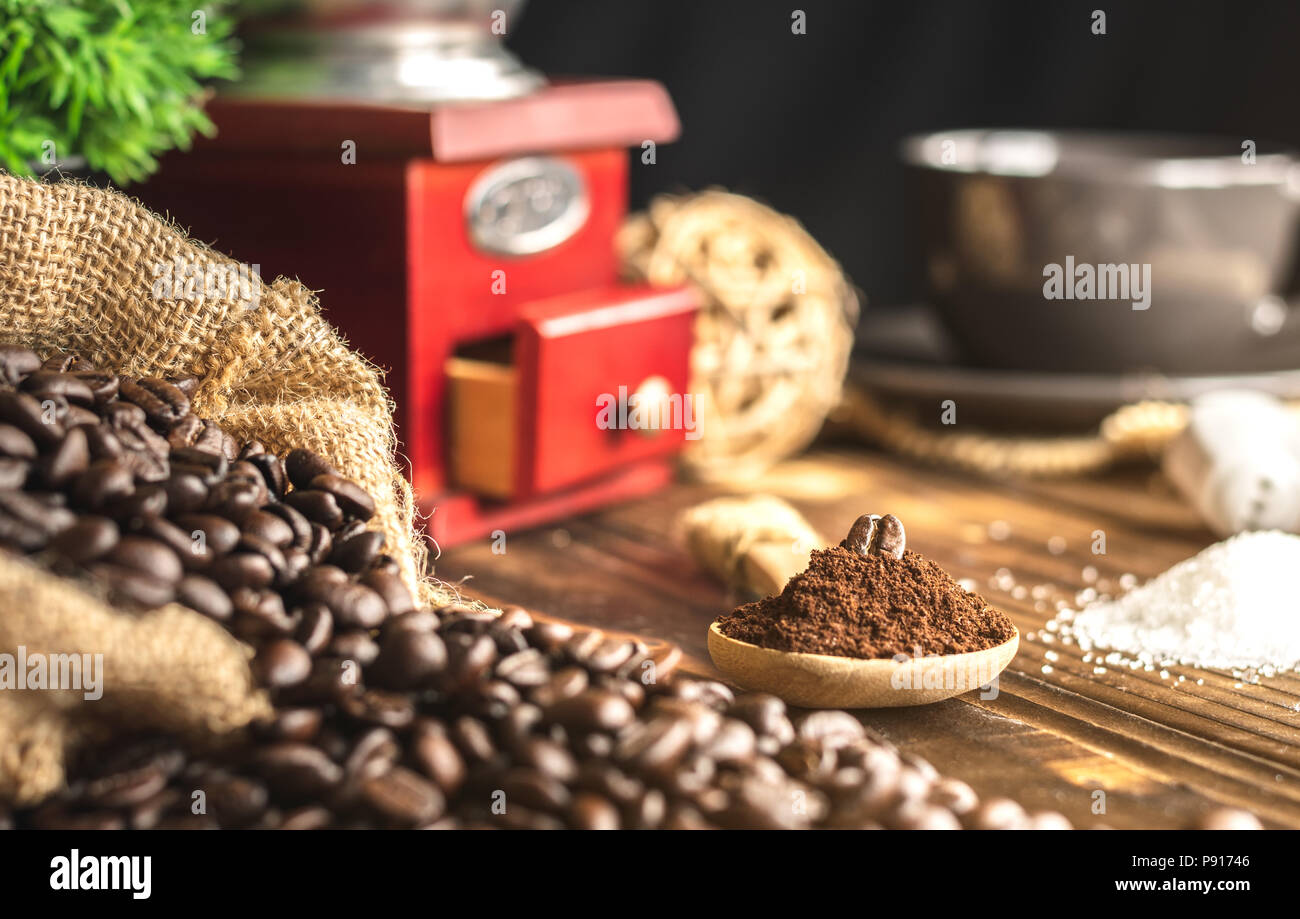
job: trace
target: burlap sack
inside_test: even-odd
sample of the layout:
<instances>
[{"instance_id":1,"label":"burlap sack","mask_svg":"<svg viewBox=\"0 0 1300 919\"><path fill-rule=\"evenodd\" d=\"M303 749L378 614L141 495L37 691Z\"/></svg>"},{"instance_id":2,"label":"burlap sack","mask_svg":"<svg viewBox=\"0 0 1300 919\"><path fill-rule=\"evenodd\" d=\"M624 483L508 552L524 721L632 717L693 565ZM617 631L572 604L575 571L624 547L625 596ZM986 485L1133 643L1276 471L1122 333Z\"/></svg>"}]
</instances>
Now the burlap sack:
<instances>
[{"instance_id":1,"label":"burlap sack","mask_svg":"<svg viewBox=\"0 0 1300 919\"><path fill-rule=\"evenodd\" d=\"M321 454L375 496L377 511L372 525L381 529L411 591L429 603L446 602L451 595L423 577L426 550L414 527L414 504L409 486L395 465L391 405L377 369L349 347L321 315L309 289L283 277L266 286L244 266L209 249L123 195L81 185L41 183L0 174L0 340L25 345L44 355L57 350L74 352L125 375L196 375L202 380L193 400L194 410L240 439L257 439L277 453L302 445ZM256 704L250 701L246 662L217 628L179 606L135 622L83 595L71 600L67 585L6 563L0 566L0 652L12 652L18 643L54 650L111 650L110 674L158 673L155 681L108 683L99 712L115 712L116 722L231 729L246 721ZM59 724L46 698L9 697L0 706L0 797L34 798L57 786L58 743L80 733L77 725ZM211 655L217 670L237 665L244 678L226 676L195 696L182 690L190 653ZM152 629L150 641L116 641L127 626ZM61 610L51 632L47 618L49 609Z\"/></svg>"}]
</instances>

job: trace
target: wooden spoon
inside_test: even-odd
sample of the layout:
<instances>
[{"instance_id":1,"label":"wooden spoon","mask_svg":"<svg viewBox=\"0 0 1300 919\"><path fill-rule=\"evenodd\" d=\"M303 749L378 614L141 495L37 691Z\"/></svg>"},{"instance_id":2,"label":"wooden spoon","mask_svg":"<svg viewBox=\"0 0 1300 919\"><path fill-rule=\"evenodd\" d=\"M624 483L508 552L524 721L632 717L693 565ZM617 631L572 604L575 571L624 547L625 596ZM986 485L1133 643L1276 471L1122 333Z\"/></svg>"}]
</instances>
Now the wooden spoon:
<instances>
[{"instance_id":1,"label":"wooden spoon","mask_svg":"<svg viewBox=\"0 0 1300 919\"><path fill-rule=\"evenodd\" d=\"M1013 659L1019 646L1019 631L1008 641L983 651L900 660L888 659L862 659L768 649L723 635L715 620L708 631L708 650L716 667L724 676L746 689L772 693L792 705L808 708L878 708L929 704L976 689L996 677Z\"/></svg>"}]
</instances>

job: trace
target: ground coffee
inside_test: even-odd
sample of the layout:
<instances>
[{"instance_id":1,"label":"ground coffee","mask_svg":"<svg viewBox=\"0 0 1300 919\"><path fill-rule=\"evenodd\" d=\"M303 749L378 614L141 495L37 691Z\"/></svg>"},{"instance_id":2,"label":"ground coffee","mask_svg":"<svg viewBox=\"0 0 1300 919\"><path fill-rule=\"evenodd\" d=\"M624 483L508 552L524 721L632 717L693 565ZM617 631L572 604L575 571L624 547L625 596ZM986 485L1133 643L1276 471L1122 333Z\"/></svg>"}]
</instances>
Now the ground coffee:
<instances>
[{"instance_id":1,"label":"ground coffee","mask_svg":"<svg viewBox=\"0 0 1300 919\"><path fill-rule=\"evenodd\" d=\"M841 545L813 552L808 569L790 580L781 594L742 606L718 621L721 630L726 636L776 650L843 656L863 659L960 653L986 649L1010 640L1015 630L1006 615L988 606L981 597L962 588L939 566L909 549L896 559L887 555L863 554Z\"/></svg>"}]
</instances>

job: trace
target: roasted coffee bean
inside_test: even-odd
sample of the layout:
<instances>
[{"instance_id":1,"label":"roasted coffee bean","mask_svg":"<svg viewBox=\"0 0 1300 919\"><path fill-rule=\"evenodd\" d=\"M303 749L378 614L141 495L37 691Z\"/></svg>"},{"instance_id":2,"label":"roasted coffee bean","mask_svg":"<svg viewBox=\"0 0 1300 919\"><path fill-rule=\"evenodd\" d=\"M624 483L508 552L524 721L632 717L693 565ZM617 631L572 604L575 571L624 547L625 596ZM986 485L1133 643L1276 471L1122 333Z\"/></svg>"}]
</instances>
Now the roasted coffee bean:
<instances>
[{"instance_id":1,"label":"roasted coffee bean","mask_svg":"<svg viewBox=\"0 0 1300 919\"><path fill-rule=\"evenodd\" d=\"M326 605L316 602L308 602L301 607L294 638L312 655L320 654L329 644L333 636L333 619Z\"/></svg>"},{"instance_id":2,"label":"roasted coffee bean","mask_svg":"<svg viewBox=\"0 0 1300 919\"><path fill-rule=\"evenodd\" d=\"M75 502L90 509L100 509L111 501L128 496L134 491L134 478L129 468L119 459L104 459L93 462L86 471L77 476L72 485L72 497Z\"/></svg>"},{"instance_id":3,"label":"roasted coffee bean","mask_svg":"<svg viewBox=\"0 0 1300 919\"><path fill-rule=\"evenodd\" d=\"M307 488L331 495L344 514L362 521L368 520L374 515L375 507L372 497L360 486L350 480L338 475L328 473L314 477Z\"/></svg>"},{"instance_id":4,"label":"roasted coffee bean","mask_svg":"<svg viewBox=\"0 0 1300 919\"><path fill-rule=\"evenodd\" d=\"M601 689L590 689L573 696L562 699L545 709L547 718L570 729L580 731L618 731L630 724L635 719L635 709L621 696Z\"/></svg>"},{"instance_id":5,"label":"roasted coffee bean","mask_svg":"<svg viewBox=\"0 0 1300 919\"><path fill-rule=\"evenodd\" d=\"M278 500L284 496L286 492L288 481L283 462L274 454L263 452L259 452L248 456L247 461L259 471L269 494Z\"/></svg>"},{"instance_id":6,"label":"roasted coffee bean","mask_svg":"<svg viewBox=\"0 0 1300 919\"><path fill-rule=\"evenodd\" d=\"M295 588L304 600L324 603L331 610L337 627L369 629L380 626L388 614L388 609L379 594L364 585L347 580L346 574L339 569L331 566L317 566L306 573Z\"/></svg>"},{"instance_id":7,"label":"roasted coffee bean","mask_svg":"<svg viewBox=\"0 0 1300 919\"><path fill-rule=\"evenodd\" d=\"M61 397L71 404L86 406L94 405L96 400L91 386L77 374L43 370L38 370L29 375L20 385L21 390L30 393L39 400Z\"/></svg>"},{"instance_id":8,"label":"roasted coffee bean","mask_svg":"<svg viewBox=\"0 0 1300 919\"><path fill-rule=\"evenodd\" d=\"M373 590L380 596L392 617L415 610L415 603L405 584L399 576L385 571L372 570L361 577L361 583Z\"/></svg>"},{"instance_id":9,"label":"roasted coffee bean","mask_svg":"<svg viewBox=\"0 0 1300 919\"><path fill-rule=\"evenodd\" d=\"M329 557L329 563L337 566L350 573L360 573L365 571L371 566L382 550L385 540L384 534L379 531L365 531L340 541L335 541L333 549Z\"/></svg>"},{"instance_id":10,"label":"roasted coffee bean","mask_svg":"<svg viewBox=\"0 0 1300 919\"><path fill-rule=\"evenodd\" d=\"M256 642L289 637L294 633L298 625L297 620L286 611L282 597L273 591L239 587L230 592L235 614L231 629L239 637Z\"/></svg>"},{"instance_id":11,"label":"roasted coffee bean","mask_svg":"<svg viewBox=\"0 0 1300 919\"><path fill-rule=\"evenodd\" d=\"M797 733L800 738L819 742L831 748L843 746L866 736L862 723L847 712L834 710L822 710L807 714L801 718L797 726Z\"/></svg>"},{"instance_id":12,"label":"roasted coffee bean","mask_svg":"<svg viewBox=\"0 0 1300 919\"><path fill-rule=\"evenodd\" d=\"M606 798L590 792L582 792L573 797L569 810L569 823L574 829L593 830L618 830L621 825L619 810Z\"/></svg>"},{"instance_id":13,"label":"roasted coffee bean","mask_svg":"<svg viewBox=\"0 0 1300 919\"><path fill-rule=\"evenodd\" d=\"M83 564L101 557L117 544L120 534L117 526L112 520L98 516L88 515L80 518L71 526L60 533L51 540L50 547L68 559L79 564Z\"/></svg>"},{"instance_id":14,"label":"roasted coffee bean","mask_svg":"<svg viewBox=\"0 0 1300 919\"><path fill-rule=\"evenodd\" d=\"M200 510L206 503L209 490L199 477L187 474L173 472L163 486L167 499L168 512L174 516L190 514Z\"/></svg>"},{"instance_id":15,"label":"roasted coffee bean","mask_svg":"<svg viewBox=\"0 0 1300 919\"><path fill-rule=\"evenodd\" d=\"M138 381L123 379L119 386L119 397L142 408L150 424L162 430L167 430L189 413L190 400L181 389L161 378L146 378Z\"/></svg>"},{"instance_id":16,"label":"roasted coffee bean","mask_svg":"<svg viewBox=\"0 0 1300 919\"><path fill-rule=\"evenodd\" d=\"M151 576L169 584L174 584L180 580L184 572L179 558L175 552L159 540L137 535L128 535L122 537L112 549L105 553L104 560L120 567L134 570Z\"/></svg>"},{"instance_id":17,"label":"roasted coffee bean","mask_svg":"<svg viewBox=\"0 0 1300 919\"><path fill-rule=\"evenodd\" d=\"M486 762L495 757L496 751L490 733L481 721L468 716L462 716L454 721L450 728L449 736L463 756L471 761Z\"/></svg>"},{"instance_id":18,"label":"roasted coffee bean","mask_svg":"<svg viewBox=\"0 0 1300 919\"><path fill-rule=\"evenodd\" d=\"M610 673L615 671L629 660L636 650L635 642L624 639L607 638L594 645L584 658L583 662L586 667L594 672L601 673Z\"/></svg>"},{"instance_id":19,"label":"roasted coffee bean","mask_svg":"<svg viewBox=\"0 0 1300 919\"><path fill-rule=\"evenodd\" d=\"M12 386L18 384L26 376L40 369L41 365L40 358L31 350L20 346L10 345L0 345L0 381Z\"/></svg>"},{"instance_id":20,"label":"roasted coffee bean","mask_svg":"<svg viewBox=\"0 0 1300 919\"><path fill-rule=\"evenodd\" d=\"M529 648L500 659L495 668L496 675L518 687L524 688L541 686L550 680L550 668L546 659L538 649Z\"/></svg>"},{"instance_id":21,"label":"roasted coffee bean","mask_svg":"<svg viewBox=\"0 0 1300 919\"><path fill-rule=\"evenodd\" d=\"M27 461L5 457L0 457L0 489L9 490L20 489L27 480L30 473L30 465Z\"/></svg>"},{"instance_id":22,"label":"roasted coffee bean","mask_svg":"<svg viewBox=\"0 0 1300 919\"><path fill-rule=\"evenodd\" d=\"M102 509L103 513L113 518L121 525L134 528L145 518L161 516L166 513L168 507L166 490L162 486L151 484L145 484L137 487L131 494L108 501Z\"/></svg>"},{"instance_id":23,"label":"roasted coffee bean","mask_svg":"<svg viewBox=\"0 0 1300 919\"><path fill-rule=\"evenodd\" d=\"M52 399L45 404L31 395L10 390L0 390L0 420L18 428L42 448L51 448L61 440L66 430L54 411L57 407Z\"/></svg>"},{"instance_id":24,"label":"roasted coffee bean","mask_svg":"<svg viewBox=\"0 0 1300 919\"><path fill-rule=\"evenodd\" d=\"M202 545L206 551L215 556L223 556L231 553L240 542L241 532L238 526L225 518L212 514L198 514L186 513L177 515L174 519L175 524L189 534L190 539L196 544Z\"/></svg>"},{"instance_id":25,"label":"roasted coffee bean","mask_svg":"<svg viewBox=\"0 0 1300 919\"><path fill-rule=\"evenodd\" d=\"M333 495L327 492L314 489L305 489L289 493L284 500L287 505L297 510L310 521L330 529L338 528L344 522L344 514Z\"/></svg>"},{"instance_id":26,"label":"roasted coffee bean","mask_svg":"<svg viewBox=\"0 0 1300 919\"><path fill-rule=\"evenodd\" d=\"M343 769L318 748L301 743L283 742L269 745L253 750L251 764L277 794L292 800L319 800L342 781Z\"/></svg>"},{"instance_id":27,"label":"roasted coffee bean","mask_svg":"<svg viewBox=\"0 0 1300 919\"><path fill-rule=\"evenodd\" d=\"M183 604L218 622L227 622L233 614L233 604L226 592L215 582L203 576L191 574L182 578L176 588L176 599Z\"/></svg>"},{"instance_id":28,"label":"roasted coffee bean","mask_svg":"<svg viewBox=\"0 0 1300 919\"><path fill-rule=\"evenodd\" d=\"M368 631L361 629L351 629L335 633L328 646L328 653L334 656L355 661L363 667L368 667L376 661L380 653L380 647L371 637Z\"/></svg>"},{"instance_id":29,"label":"roasted coffee bean","mask_svg":"<svg viewBox=\"0 0 1300 919\"><path fill-rule=\"evenodd\" d=\"M269 642L260 649L253 663L254 672L262 685L275 688L295 685L307 679L311 672L311 658L308 652L298 643L288 639L279 639Z\"/></svg>"},{"instance_id":30,"label":"roasted coffee bean","mask_svg":"<svg viewBox=\"0 0 1300 919\"><path fill-rule=\"evenodd\" d=\"M275 578L275 573L269 561L264 556L251 553L239 553L216 559L207 569L207 574L228 591L232 592L240 588L263 590L271 586Z\"/></svg>"},{"instance_id":31,"label":"roasted coffee bean","mask_svg":"<svg viewBox=\"0 0 1300 919\"><path fill-rule=\"evenodd\" d=\"M143 515L136 518L131 525L133 532L156 540L164 544L177 555L183 567L188 571L202 570L211 562L214 556L206 541L194 539L191 534L165 518L155 515Z\"/></svg>"},{"instance_id":32,"label":"roasted coffee bean","mask_svg":"<svg viewBox=\"0 0 1300 919\"><path fill-rule=\"evenodd\" d=\"M374 727L362 732L353 744L343 763L346 780L351 784L357 784L368 779L382 774L392 768L402 751L395 734L386 727Z\"/></svg>"},{"instance_id":33,"label":"roasted coffee bean","mask_svg":"<svg viewBox=\"0 0 1300 919\"><path fill-rule=\"evenodd\" d=\"M264 502L263 487L250 482L233 478L228 478L210 487L205 509L239 524L249 515L260 507Z\"/></svg>"},{"instance_id":34,"label":"roasted coffee bean","mask_svg":"<svg viewBox=\"0 0 1300 919\"><path fill-rule=\"evenodd\" d=\"M308 449L299 448L291 451L285 458L285 466L287 475L295 488L304 489L310 487L311 480L320 475L331 474L336 474L336 470L322 457Z\"/></svg>"},{"instance_id":35,"label":"roasted coffee bean","mask_svg":"<svg viewBox=\"0 0 1300 919\"><path fill-rule=\"evenodd\" d=\"M443 723L422 718L414 727L411 751L414 762L427 777L431 779L448 795L455 793L465 780L466 768L464 760L449 737Z\"/></svg>"},{"instance_id":36,"label":"roasted coffee bean","mask_svg":"<svg viewBox=\"0 0 1300 919\"><path fill-rule=\"evenodd\" d=\"M256 726L259 733L268 739L304 742L309 742L315 738L320 730L324 719L324 714L320 708L300 707L282 707L276 709L274 717L270 722Z\"/></svg>"},{"instance_id":37,"label":"roasted coffee bean","mask_svg":"<svg viewBox=\"0 0 1300 919\"><path fill-rule=\"evenodd\" d=\"M280 503L274 503L263 508L260 512L278 517L288 525L293 534L290 546L302 550L307 551L311 549L313 536L312 525L300 512L286 504Z\"/></svg>"},{"instance_id":38,"label":"roasted coffee bean","mask_svg":"<svg viewBox=\"0 0 1300 919\"><path fill-rule=\"evenodd\" d=\"M229 473L229 463L224 455L196 448L188 447L177 448L173 446L169 458L174 469L203 477L206 485L224 478Z\"/></svg>"},{"instance_id":39,"label":"roasted coffee bean","mask_svg":"<svg viewBox=\"0 0 1300 919\"><path fill-rule=\"evenodd\" d=\"M255 510L243 520L242 529L245 534L256 537L282 550L289 548L294 543L294 532L288 523L280 517L264 510Z\"/></svg>"},{"instance_id":40,"label":"roasted coffee bean","mask_svg":"<svg viewBox=\"0 0 1300 919\"><path fill-rule=\"evenodd\" d=\"M164 605L175 597L175 584L131 568L125 568L96 561L88 569L91 575L108 587L110 595L115 602L152 608Z\"/></svg>"},{"instance_id":41,"label":"roasted coffee bean","mask_svg":"<svg viewBox=\"0 0 1300 919\"><path fill-rule=\"evenodd\" d=\"M237 828L249 825L264 813L268 805L269 794L264 784L242 777L232 776L207 783L202 789L205 793L208 805L223 827Z\"/></svg>"},{"instance_id":42,"label":"roasted coffee bean","mask_svg":"<svg viewBox=\"0 0 1300 919\"><path fill-rule=\"evenodd\" d=\"M37 456L37 446L30 436L25 433L19 428L10 424L0 424L0 455L21 460L34 460Z\"/></svg>"},{"instance_id":43,"label":"roasted coffee bean","mask_svg":"<svg viewBox=\"0 0 1300 919\"><path fill-rule=\"evenodd\" d=\"M433 820L441 815L445 807L445 800L438 788L414 772L401 766L397 766L383 774L365 782L361 789L361 797L385 818L401 825L412 826Z\"/></svg>"},{"instance_id":44,"label":"roasted coffee bean","mask_svg":"<svg viewBox=\"0 0 1300 919\"><path fill-rule=\"evenodd\" d=\"M657 716L633 726L620 738L615 750L615 758L635 769L661 770L674 764L685 755L690 746L692 738L692 727L687 720L671 716Z\"/></svg>"},{"instance_id":45,"label":"roasted coffee bean","mask_svg":"<svg viewBox=\"0 0 1300 919\"><path fill-rule=\"evenodd\" d=\"M205 429L203 421L191 413L180 419L176 425L171 428L167 435L167 442L174 450L193 446Z\"/></svg>"},{"instance_id":46,"label":"roasted coffee bean","mask_svg":"<svg viewBox=\"0 0 1300 919\"><path fill-rule=\"evenodd\" d=\"M178 389L188 398L192 399L200 384L200 379L196 376L192 374L184 374L180 375L166 377L166 382L174 386Z\"/></svg>"},{"instance_id":47,"label":"roasted coffee bean","mask_svg":"<svg viewBox=\"0 0 1300 919\"><path fill-rule=\"evenodd\" d=\"M90 454L88 440L83 428L72 428L50 454L42 458L39 466L41 477L45 484L52 488L61 488L72 479L86 471L90 464Z\"/></svg>"},{"instance_id":48,"label":"roasted coffee bean","mask_svg":"<svg viewBox=\"0 0 1300 919\"><path fill-rule=\"evenodd\" d=\"M233 552L237 554L252 554L265 558L270 565L276 582L282 585L286 584L287 562L285 556L274 544L250 533L245 529Z\"/></svg>"},{"instance_id":49,"label":"roasted coffee bean","mask_svg":"<svg viewBox=\"0 0 1300 919\"><path fill-rule=\"evenodd\" d=\"M409 727L415 721L416 713L414 705L408 696L375 689L367 689L361 692L349 695L340 702L340 711L359 722L401 730Z\"/></svg>"},{"instance_id":50,"label":"roasted coffee bean","mask_svg":"<svg viewBox=\"0 0 1300 919\"><path fill-rule=\"evenodd\" d=\"M385 630L379 646L379 653L374 663L374 677L377 684L390 689L408 690L427 685L446 668L448 659L447 649L441 637L431 631L408 629Z\"/></svg>"},{"instance_id":51,"label":"roasted coffee bean","mask_svg":"<svg viewBox=\"0 0 1300 919\"><path fill-rule=\"evenodd\" d=\"M77 378L84 382L91 392L94 404L98 406L105 405L117 397L120 385L120 378L114 374L93 370L71 371Z\"/></svg>"}]
</instances>

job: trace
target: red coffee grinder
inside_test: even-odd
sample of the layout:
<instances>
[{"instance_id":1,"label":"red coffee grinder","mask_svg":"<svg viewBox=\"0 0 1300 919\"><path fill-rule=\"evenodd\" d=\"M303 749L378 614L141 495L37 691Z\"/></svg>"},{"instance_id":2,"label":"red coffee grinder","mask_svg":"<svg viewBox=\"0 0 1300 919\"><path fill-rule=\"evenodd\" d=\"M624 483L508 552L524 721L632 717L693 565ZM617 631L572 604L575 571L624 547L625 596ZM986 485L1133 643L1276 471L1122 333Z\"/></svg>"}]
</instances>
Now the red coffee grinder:
<instances>
[{"instance_id":1,"label":"red coffee grinder","mask_svg":"<svg viewBox=\"0 0 1300 919\"><path fill-rule=\"evenodd\" d=\"M324 313L359 350L384 369L396 403L399 443L432 535L443 545L528 526L656 489L671 477L669 457L685 440L669 400L687 398L694 298L690 290L621 285L613 237L627 214L628 146L643 150L676 138L680 126L663 87L640 80L547 82L509 56L493 33L519 9L494 2L441 3L438 15L413 17L404 5L354 4L250 39L246 79L207 107L219 134L165 160L157 176L136 192L149 206L172 215L197 238L258 267L264 280L289 275L320 291ZM632 396L664 403L657 425L608 430L596 423L600 405Z\"/></svg>"}]
</instances>

